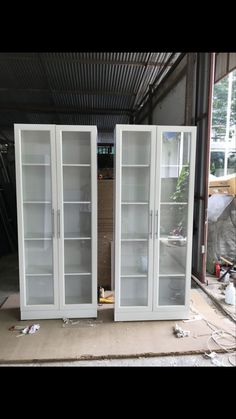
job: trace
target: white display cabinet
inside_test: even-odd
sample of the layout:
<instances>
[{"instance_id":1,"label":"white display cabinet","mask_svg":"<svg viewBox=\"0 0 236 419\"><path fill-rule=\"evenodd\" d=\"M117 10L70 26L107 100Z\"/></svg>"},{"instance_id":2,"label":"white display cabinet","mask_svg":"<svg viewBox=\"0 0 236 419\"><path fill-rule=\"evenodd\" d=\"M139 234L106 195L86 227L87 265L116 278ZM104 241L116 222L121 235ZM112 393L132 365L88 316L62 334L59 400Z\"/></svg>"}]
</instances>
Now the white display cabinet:
<instances>
[{"instance_id":1,"label":"white display cabinet","mask_svg":"<svg viewBox=\"0 0 236 419\"><path fill-rule=\"evenodd\" d=\"M69 317L73 318L97 316L97 159L96 151L97 129L93 126L70 126L15 124L15 146L17 197L20 288L20 297L21 319L36 319Z\"/></svg>"},{"instance_id":2,"label":"white display cabinet","mask_svg":"<svg viewBox=\"0 0 236 419\"><path fill-rule=\"evenodd\" d=\"M188 318L191 280L192 235L196 133L196 127L172 126L117 125L115 132L116 157L115 162L115 277L115 321L149 320L162 319L179 319Z\"/></svg>"}]
</instances>

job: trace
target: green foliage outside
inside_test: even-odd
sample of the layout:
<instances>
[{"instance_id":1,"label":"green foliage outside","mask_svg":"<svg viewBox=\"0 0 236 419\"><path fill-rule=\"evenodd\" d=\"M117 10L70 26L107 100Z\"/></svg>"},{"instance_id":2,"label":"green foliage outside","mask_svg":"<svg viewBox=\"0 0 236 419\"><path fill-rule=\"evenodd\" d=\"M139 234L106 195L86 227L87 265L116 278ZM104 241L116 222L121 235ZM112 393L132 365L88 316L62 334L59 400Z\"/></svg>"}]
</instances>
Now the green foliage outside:
<instances>
[{"instance_id":1,"label":"green foliage outside","mask_svg":"<svg viewBox=\"0 0 236 419\"><path fill-rule=\"evenodd\" d=\"M183 167L178 178L178 179L175 192L171 195L171 200L173 200L173 202L188 202L189 179L189 175L190 169L188 164L187 166ZM187 223L187 214L188 206L186 205L179 205L178 207L174 206L173 210L175 211L175 217L177 221L176 223L176 227L172 233L171 231L172 234L176 235L181 235L185 237L187 233L186 229Z\"/></svg>"}]
</instances>

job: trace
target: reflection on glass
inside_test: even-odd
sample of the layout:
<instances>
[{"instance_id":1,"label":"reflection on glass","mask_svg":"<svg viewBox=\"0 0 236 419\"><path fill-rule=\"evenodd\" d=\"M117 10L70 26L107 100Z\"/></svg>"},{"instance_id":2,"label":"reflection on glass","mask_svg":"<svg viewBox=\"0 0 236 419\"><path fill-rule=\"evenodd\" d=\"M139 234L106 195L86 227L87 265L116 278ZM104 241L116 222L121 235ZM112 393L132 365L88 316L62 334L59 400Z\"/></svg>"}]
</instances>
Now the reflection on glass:
<instances>
[{"instance_id":1,"label":"reflection on glass","mask_svg":"<svg viewBox=\"0 0 236 419\"><path fill-rule=\"evenodd\" d=\"M37 275L46 274L53 274L53 261L52 244L52 240L41 240L29 241L25 240L25 256L26 274L39 274Z\"/></svg>"},{"instance_id":2,"label":"reflection on glass","mask_svg":"<svg viewBox=\"0 0 236 419\"><path fill-rule=\"evenodd\" d=\"M50 146L50 132L44 131L26 131L22 130L21 133L21 138L22 160L23 164L27 163L28 164L50 164L51 157Z\"/></svg>"},{"instance_id":3,"label":"reflection on glass","mask_svg":"<svg viewBox=\"0 0 236 419\"><path fill-rule=\"evenodd\" d=\"M62 146L63 164L90 164L91 160L90 141L90 132L69 132L71 131L65 132L65 130L62 134Z\"/></svg>"},{"instance_id":4,"label":"reflection on glass","mask_svg":"<svg viewBox=\"0 0 236 419\"><path fill-rule=\"evenodd\" d=\"M54 303L54 299L53 280L52 276L26 276L27 287L26 288L26 304L29 305L39 305L52 304Z\"/></svg>"},{"instance_id":5,"label":"reflection on glass","mask_svg":"<svg viewBox=\"0 0 236 419\"><path fill-rule=\"evenodd\" d=\"M77 167L63 166L63 187L64 201L91 201L91 171L90 167Z\"/></svg>"},{"instance_id":6,"label":"reflection on glass","mask_svg":"<svg viewBox=\"0 0 236 419\"><path fill-rule=\"evenodd\" d=\"M91 240L64 240L64 249L65 271L66 274L73 273L91 273Z\"/></svg>"},{"instance_id":7,"label":"reflection on glass","mask_svg":"<svg viewBox=\"0 0 236 419\"><path fill-rule=\"evenodd\" d=\"M151 146L151 132L137 132L123 131L122 136L122 164L138 165L139 164L150 164Z\"/></svg>"},{"instance_id":8,"label":"reflection on glass","mask_svg":"<svg viewBox=\"0 0 236 419\"><path fill-rule=\"evenodd\" d=\"M161 204L160 211L160 237L175 236L179 236L179 238L185 238L187 234L187 223L188 205L175 205Z\"/></svg>"},{"instance_id":9,"label":"reflection on glass","mask_svg":"<svg viewBox=\"0 0 236 419\"><path fill-rule=\"evenodd\" d=\"M189 164L190 158L191 133L178 132L163 132L162 137L162 149L161 162L162 166L166 166L166 171L162 176L169 177L176 176L176 170L178 169L169 167L170 166L180 166L180 171L183 165Z\"/></svg>"},{"instance_id":10,"label":"reflection on glass","mask_svg":"<svg viewBox=\"0 0 236 419\"><path fill-rule=\"evenodd\" d=\"M142 239L148 239L148 205L134 205L130 204L126 205L122 205L121 222L121 237L124 239L135 239L133 238Z\"/></svg>"},{"instance_id":11,"label":"reflection on glass","mask_svg":"<svg viewBox=\"0 0 236 419\"><path fill-rule=\"evenodd\" d=\"M23 194L23 201L51 201L51 170L50 166L23 166L22 169Z\"/></svg>"},{"instance_id":12,"label":"reflection on glass","mask_svg":"<svg viewBox=\"0 0 236 419\"><path fill-rule=\"evenodd\" d=\"M167 274L171 275L180 274L184 274L186 267L186 240L176 239L175 241L173 238L163 242L160 240L160 255L159 270L160 274Z\"/></svg>"},{"instance_id":13,"label":"reflection on glass","mask_svg":"<svg viewBox=\"0 0 236 419\"><path fill-rule=\"evenodd\" d=\"M120 292L120 305L123 306L147 306L148 304L148 282L146 278L126 278L122 277L121 279Z\"/></svg>"},{"instance_id":14,"label":"reflection on glass","mask_svg":"<svg viewBox=\"0 0 236 419\"><path fill-rule=\"evenodd\" d=\"M148 242L121 242L121 275L147 275L148 271Z\"/></svg>"},{"instance_id":15,"label":"reflection on glass","mask_svg":"<svg viewBox=\"0 0 236 419\"><path fill-rule=\"evenodd\" d=\"M65 237L91 237L91 203L85 204L68 204L64 204L64 233Z\"/></svg>"},{"instance_id":16,"label":"reflection on glass","mask_svg":"<svg viewBox=\"0 0 236 419\"><path fill-rule=\"evenodd\" d=\"M122 202L147 202L149 199L149 173L150 169L145 167L122 167Z\"/></svg>"},{"instance_id":17,"label":"reflection on glass","mask_svg":"<svg viewBox=\"0 0 236 419\"><path fill-rule=\"evenodd\" d=\"M177 277L176 278L172 277L160 277L159 282L159 304L160 306L165 305L184 305L185 303L185 278Z\"/></svg>"},{"instance_id":18,"label":"reflection on glass","mask_svg":"<svg viewBox=\"0 0 236 419\"><path fill-rule=\"evenodd\" d=\"M37 204L25 203L24 206L24 210L23 214L24 220L24 232L25 238L40 238L42 239L48 237L52 237L52 208L50 204L46 205L42 204Z\"/></svg>"},{"instance_id":19,"label":"reflection on glass","mask_svg":"<svg viewBox=\"0 0 236 419\"><path fill-rule=\"evenodd\" d=\"M88 304L92 302L92 293L91 276L89 275L65 275L65 304Z\"/></svg>"}]
</instances>

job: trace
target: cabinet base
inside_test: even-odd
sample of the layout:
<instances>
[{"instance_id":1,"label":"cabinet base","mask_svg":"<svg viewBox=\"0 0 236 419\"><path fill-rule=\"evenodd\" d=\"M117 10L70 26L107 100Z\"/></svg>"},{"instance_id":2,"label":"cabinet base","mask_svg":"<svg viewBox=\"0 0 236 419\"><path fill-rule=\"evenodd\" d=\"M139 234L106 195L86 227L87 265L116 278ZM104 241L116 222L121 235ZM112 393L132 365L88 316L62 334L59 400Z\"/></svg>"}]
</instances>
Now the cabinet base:
<instances>
[{"instance_id":1,"label":"cabinet base","mask_svg":"<svg viewBox=\"0 0 236 419\"><path fill-rule=\"evenodd\" d=\"M115 312L114 315L114 321L135 321L156 320L179 320L188 319L190 316L189 310L183 310L176 312L178 311L172 312L168 311L164 312L129 312Z\"/></svg>"},{"instance_id":2,"label":"cabinet base","mask_svg":"<svg viewBox=\"0 0 236 419\"><path fill-rule=\"evenodd\" d=\"M21 313L21 320L31 320L38 319L36 320L45 319L61 319L65 317L66 318L97 318L97 308L92 308L94 309L74 310L47 310L43 311L37 310L26 311L22 310Z\"/></svg>"}]
</instances>

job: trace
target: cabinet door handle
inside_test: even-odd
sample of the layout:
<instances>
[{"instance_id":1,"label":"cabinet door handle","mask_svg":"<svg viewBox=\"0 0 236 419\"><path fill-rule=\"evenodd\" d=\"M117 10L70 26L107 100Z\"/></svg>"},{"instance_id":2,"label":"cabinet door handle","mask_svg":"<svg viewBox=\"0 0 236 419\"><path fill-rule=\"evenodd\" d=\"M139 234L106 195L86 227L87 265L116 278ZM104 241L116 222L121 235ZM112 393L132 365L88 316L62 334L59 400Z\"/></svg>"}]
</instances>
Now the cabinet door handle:
<instances>
[{"instance_id":1,"label":"cabinet door handle","mask_svg":"<svg viewBox=\"0 0 236 419\"><path fill-rule=\"evenodd\" d=\"M58 226L58 238L60 238L60 210L57 210L57 214Z\"/></svg>"},{"instance_id":2,"label":"cabinet door handle","mask_svg":"<svg viewBox=\"0 0 236 419\"><path fill-rule=\"evenodd\" d=\"M52 209L52 236L54 239L55 235L55 211L56 210Z\"/></svg>"},{"instance_id":3,"label":"cabinet door handle","mask_svg":"<svg viewBox=\"0 0 236 419\"><path fill-rule=\"evenodd\" d=\"M153 229L152 231L153 225L152 219L153 215L153 211L151 209L149 217L149 235L152 239L153 235Z\"/></svg>"},{"instance_id":4,"label":"cabinet door handle","mask_svg":"<svg viewBox=\"0 0 236 419\"><path fill-rule=\"evenodd\" d=\"M155 235L157 239L158 236L158 209L156 212L156 228Z\"/></svg>"}]
</instances>

